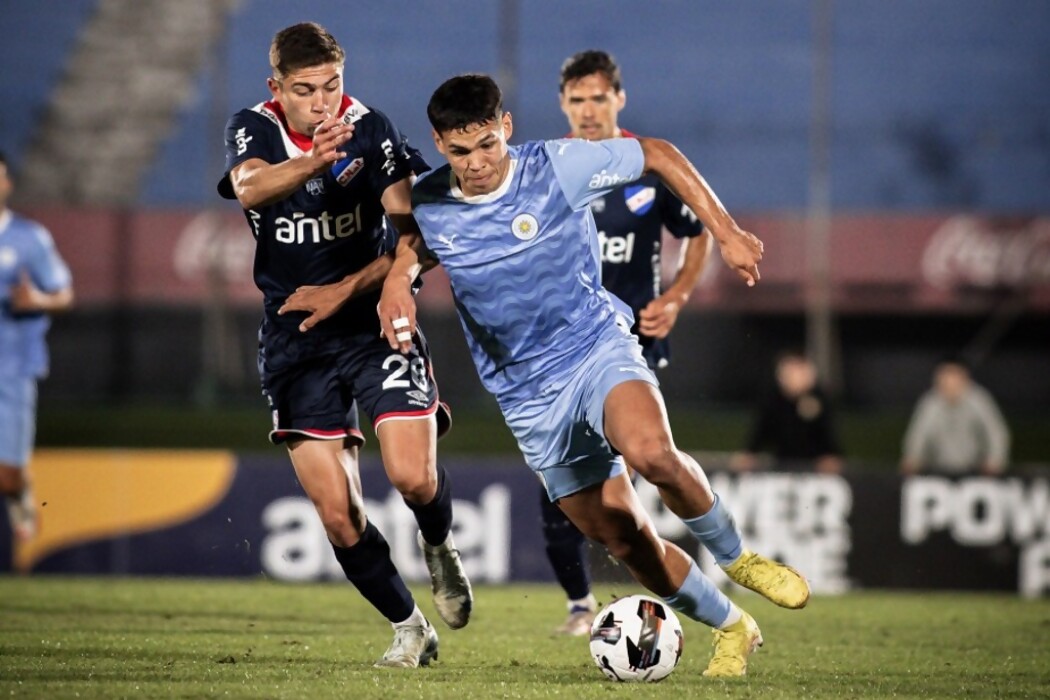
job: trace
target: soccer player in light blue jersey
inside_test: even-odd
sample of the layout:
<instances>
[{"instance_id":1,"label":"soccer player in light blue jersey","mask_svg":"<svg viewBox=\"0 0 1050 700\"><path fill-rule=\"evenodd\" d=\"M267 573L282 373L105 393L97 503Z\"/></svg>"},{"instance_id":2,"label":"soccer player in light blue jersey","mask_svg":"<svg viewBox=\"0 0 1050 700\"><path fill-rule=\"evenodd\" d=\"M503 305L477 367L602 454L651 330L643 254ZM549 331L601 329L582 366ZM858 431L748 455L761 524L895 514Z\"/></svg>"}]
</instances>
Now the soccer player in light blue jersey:
<instances>
[{"instance_id":1,"label":"soccer player in light blue jersey","mask_svg":"<svg viewBox=\"0 0 1050 700\"><path fill-rule=\"evenodd\" d=\"M503 111L500 89L490 77L465 74L444 82L427 105L435 143L449 163L418 179L413 190L413 211L421 233L402 234L378 310L384 334L394 348L409 352L416 320L411 285L422 270L439 262L445 267L473 359L485 387L495 396L527 462L570 521L624 563L639 582L684 615L715 627L715 652L705 676L743 676L751 653L763 642L758 624L715 586L684 551L658 536L627 475L624 460L657 487L666 506L680 517L732 579L784 607L801 608L809 600L808 582L795 570L747 550L726 507L712 491L701 466L674 445L657 381L631 332L631 310L601 287L598 235L587 203L648 172L655 173L702 221L717 242L724 261L750 286L758 282L762 245L755 236L739 228L701 176L672 145L659 139L559 140L507 145L512 132L511 115Z\"/></svg>"},{"instance_id":2,"label":"soccer player in light blue jersey","mask_svg":"<svg viewBox=\"0 0 1050 700\"><path fill-rule=\"evenodd\" d=\"M6 158L0 153L0 492L5 498L12 530L16 540L24 541L34 536L37 528L37 511L26 471L35 438L37 382L48 373L48 354L46 342L50 313L68 309L73 303L72 281L68 267L59 254L48 231L39 224L12 212L6 205L13 189Z\"/></svg>"}]
</instances>

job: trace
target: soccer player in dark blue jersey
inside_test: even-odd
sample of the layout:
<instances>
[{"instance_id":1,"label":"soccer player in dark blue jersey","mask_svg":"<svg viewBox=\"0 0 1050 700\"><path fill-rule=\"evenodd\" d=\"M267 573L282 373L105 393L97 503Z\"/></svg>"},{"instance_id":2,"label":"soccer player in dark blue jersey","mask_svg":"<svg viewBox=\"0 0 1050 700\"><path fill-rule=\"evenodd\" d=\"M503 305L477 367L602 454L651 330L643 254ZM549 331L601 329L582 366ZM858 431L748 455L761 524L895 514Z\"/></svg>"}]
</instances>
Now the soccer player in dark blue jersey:
<instances>
[{"instance_id":1,"label":"soccer player in dark blue jersey","mask_svg":"<svg viewBox=\"0 0 1050 700\"><path fill-rule=\"evenodd\" d=\"M631 307L636 322L630 330L638 339L648 366L654 370L666 367L670 356L667 337L700 278L713 243L694 213L651 172L638 180L615 188L607 195L592 200L589 205L597 227L603 286ZM619 67L611 55L603 51L590 50L577 53L565 61L560 72L560 105L569 122L571 137L595 140L635 136L618 125L618 115L627 102ZM541 488L541 510L547 554L557 578L568 598L568 618L555 631L576 636L588 634L598 605L591 592L586 540ZM679 269L667 290L661 285L663 231L682 240Z\"/></svg>"},{"instance_id":2,"label":"soccer player in dark blue jersey","mask_svg":"<svg viewBox=\"0 0 1050 700\"><path fill-rule=\"evenodd\" d=\"M703 221L729 267L750 285L758 283L762 242L738 226L700 175L672 144L653 138L537 141L511 147L512 119L502 108L501 90L489 76L463 74L444 82L427 105L435 143L449 163L421 177L413 186L412 204L419 233L403 232L378 306L383 332L393 349L410 350L415 317L412 283L422 269L439 261L448 275L467 342L483 384L493 393L526 461L573 524L623 562L637 581L684 615L715 628L715 651L704 675L719 677L743 675L762 636L756 621L721 592L682 549L660 538L626 474L625 461L658 489L665 504L707 548L730 578L784 607L801 608L809 601L809 585L797 571L746 549L727 507L712 490L700 465L674 445L658 383L631 331L630 309L601 286L597 231L588 203L647 172L655 172Z\"/></svg>"},{"instance_id":3,"label":"soccer player in dark blue jersey","mask_svg":"<svg viewBox=\"0 0 1050 700\"><path fill-rule=\"evenodd\" d=\"M391 561L389 545L365 514L357 459L363 438L358 426L357 409L362 408L373 421L386 473L418 520L418 540L431 575L435 605L441 618L453 629L466 625L472 608L472 591L452 539L452 509L449 479L436 460L436 439L449 423L447 408L439 402L425 337L413 326L413 350L393 353L381 336L376 310L380 285L391 265L389 221L402 230L416 230L410 208L411 177L428 168L386 115L343 93L344 52L333 36L316 23L301 23L278 31L270 48L271 77L267 80L272 99L234 114L226 126L226 172L219 185L220 195L239 200L256 241L254 280L264 296L264 317L259 334L259 366L263 389L272 409L272 442L286 444L297 478L314 504L345 575L394 628L395 638L377 666L418 667L436 657L438 639ZM338 309L323 322L311 314L281 308L296 290L320 286L346 295Z\"/></svg>"},{"instance_id":4,"label":"soccer player in dark blue jersey","mask_svg":"<svg viewBox=\"0 0 1050 700\"><path fill-rule=\"evenodd\" d=\"M72 278L68 267L59 254L49 232L40 224L17 214L6 207L13 188L13 183L5 156L0 153L0 491L6 502L10 524L16 541L23 542L36 535L38 514L27 471L33 447L36 421L37 383L48 373L48 351L46 339L51 313L68 310L73 302Z\"/></svg>"}]
</instances>

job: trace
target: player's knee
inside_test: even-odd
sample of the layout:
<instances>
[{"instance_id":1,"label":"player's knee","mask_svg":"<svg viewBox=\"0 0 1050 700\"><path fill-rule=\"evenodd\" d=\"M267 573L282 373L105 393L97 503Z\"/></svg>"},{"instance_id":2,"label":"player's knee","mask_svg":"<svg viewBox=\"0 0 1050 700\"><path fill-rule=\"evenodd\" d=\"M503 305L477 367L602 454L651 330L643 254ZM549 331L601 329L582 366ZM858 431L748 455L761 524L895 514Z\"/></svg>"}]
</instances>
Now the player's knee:
<instances>
[{"instance_id":1,"label":"player's knee","mask_svg":"<svg viewBox=\"0 0 1050 700\"><path fill-rule=\"evenodd\" d=\"M333 544L342 547L349 547L357 542L366 524L363 514L355 518L351 513L338 508L330 508L320 507L319 515L328 537Z\"/></svg>"},{"instance_id":2,"label":"player's knee","mask_svg":"<svg viewBox=\"0 0 1050 700\"><path fill-rule=\"evenodd\" d=\"M25 482L23 470L18 468L5 466L0 466L0 495L17 495L25 488Z\"/></svg>"},{"instance_id":3,"label":"player's knee","mask_svg":"<svg viewBox=\"0 0 1050 700\"><path fill-rule=\"evenodd\" d=\"M652 436L635 439L622 452L626 461L647 480L655 484L659 484L673 481L680 466L680 460L677 451L671 442L662 436Z\"/></svg>"},{"instance_id":4,"label":"player's knee","mask_svg":"<svg viewBox=\"0 0 1050 700\"><path fill-rule=\"evenodd\" d=\"M421 505L428 503L434 498L437 488L437 481L436 474L431 474L429 470L400 468L388 470L388 475L392 485L402 496L408 502Z\"/></svg>"},{"instance_id":5,"label":"player's knee","mask_svg":"<svg viewBox=\"0 0 1050 700\"><path fill-rule=\"evenodd\" d=\"M640 530L634 530L629 532L625 531L608 538L604 544L610 554L617 559L629 563L635 560L640 552L648 548L648 544L644 535Z\"/></svg>"}]
</instances>

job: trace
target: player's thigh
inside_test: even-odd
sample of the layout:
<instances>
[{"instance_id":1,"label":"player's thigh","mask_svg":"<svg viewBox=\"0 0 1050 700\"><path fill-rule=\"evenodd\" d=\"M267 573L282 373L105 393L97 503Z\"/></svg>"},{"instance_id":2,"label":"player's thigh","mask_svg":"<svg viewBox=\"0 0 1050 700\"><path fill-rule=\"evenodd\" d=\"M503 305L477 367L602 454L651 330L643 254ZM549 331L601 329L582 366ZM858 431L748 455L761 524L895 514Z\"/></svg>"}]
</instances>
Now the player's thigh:
<instances>
[{"instance_id":1,"label":"player's thigh","mask_svg":"<svg viewBox=\"0 0 1050 700\"><path fill-rule=\"evenodd\" d=\"M35 378L17 375L0 378L0 465L10 468L12 472L10 482L21 481L21 472L28 463L32 452L36 421L37 390ZM13 473L16 469L19 473L17 476Z\"/></svg>"},{"instance_id":2,"label":"player's thigh","mask_svg":"<svg viewBox=\"0 0 1050 700\"><path fill-rule=\"evenodd\" d=\"M606 545L636 541L649 538L655 530L626 472L615 476L558 500L558 505L570 520L588 537Z\"/></svg>"},{"instance_id":3,"label":"player's thigh","mask_svg":"<svg viewBox=\"0 0 1050 700\"><path fill-rule=\"evenodd\" d=\"M360 407L371 419L379 440L387 469L399 472L405 463L414 464L414 469L434 468L437 434L437 414L444 409L438 399L438 391L425 338L419 333L413 348L407 354L394 351L380 338L370 339L342 369L343 380L349 382Z\"/></svg>"},{"instance_id":4,"label":"player's thigh","mask_svg":"<svg viewBox=\"0 0 1050 700\"><path fill-rule=\"evenodd\" d=\"M645 381L632 380L616 384L606 396L604 403L604 430L607 440L631 463L636 461L640 464L649 451L673 448L673 441L663 398L657 387Z\"/></svg>"},{"instance_id":5,"label":"player's thigh","mask_svg":"<svg viewBox=\"0 0 1050 700\"><path fill-rule=\"evenodd\" d=\"M302 336L298 339L283 330L260 331L259 369L263 392L270 405L273 424L269 439L276 444L304 438L332 441L340 445L347 438L359 444L363 443L353 394L340 375L342 365L354 352L354 343L350 339Z\"/></svg>"},{"instance_id":6,"label":"player's thigh","mask_svg":"<svg viewBox=\"0 0 1050 700\"><path fill-rule=\"evenodd\" d=\"M433 498L437 488L436 452L437 424L433 414L407 419L385 419L376 429L385 470L393 486L412 501L427 502Z\"/></svg>"},{"instance_id":7,"label":"player's thigh","mask_svg":"<svg viewBox=\"0 0 1050 700\"><path fill-rule=\"evenodd\" d=\"M358 454L359 448L355 445L345 446L343 442L327 440L301 439L288 442L288 450L296 475L306 494L314 504L326 525L348 516L351 525L358 533L363 530L364 510L359 473Z\"/></svg>"}]
</instances>

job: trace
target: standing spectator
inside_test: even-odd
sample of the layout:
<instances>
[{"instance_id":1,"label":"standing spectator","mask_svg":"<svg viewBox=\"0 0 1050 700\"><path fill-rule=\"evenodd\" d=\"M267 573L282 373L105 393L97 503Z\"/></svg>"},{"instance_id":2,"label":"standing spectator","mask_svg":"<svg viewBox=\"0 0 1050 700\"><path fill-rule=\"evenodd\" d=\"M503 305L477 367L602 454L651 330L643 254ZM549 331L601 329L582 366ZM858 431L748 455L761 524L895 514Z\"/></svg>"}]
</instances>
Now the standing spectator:
<instances>
[{"instance_id":1,"label":"standing spectator","mask_svg":"<svg viewBox=\"0 0 1050 700\"><path fill-rule=\"evenodd\" d=\"M6 158L0 153L0 491L5 497L12 530L17 540L26 541L35 535L37 527L37 513L29 480L26 473L35 437L37 382L48 374L48 357L46 334L50 324L49 313L66 310L72 305L73 295L70 271L60 256L47 229L33 221L13 213L6 205L13 189Z\"/></svg>"},{"instance_id":2,"label":"standing spectator","mask_svg":"<svg viewBox=\"0 0 1050 700\"><path fill-rule=\"evenodd\" d=\"M1010 432L996 403L988 391L974 382L966 363L957 359L946 359L935 367L932 387L919 399L904 437L901 473L912 474L922 471L937 471L956 474L977 472L988 475L1001 474L1008 462Z\"/></svg>"},{"instance_id":3,"label":"standing spectator","mask_svg":"<svg viewBox=\"0 0 1050 700\"><path fill-rule=\"evenodd\" d=\"M733 468L739 471L750 471L759 464L757 453L769 451L780 465L810 467L821 473L840 473L842 469L842 451L835 427L830 404L827 397L817 382L817 371L813 362L800 351L788 351L779 355L775 364L776 389L760 407L746 443L746 450L735 455L731 463Z\"/></svg>"}]
</instances>

